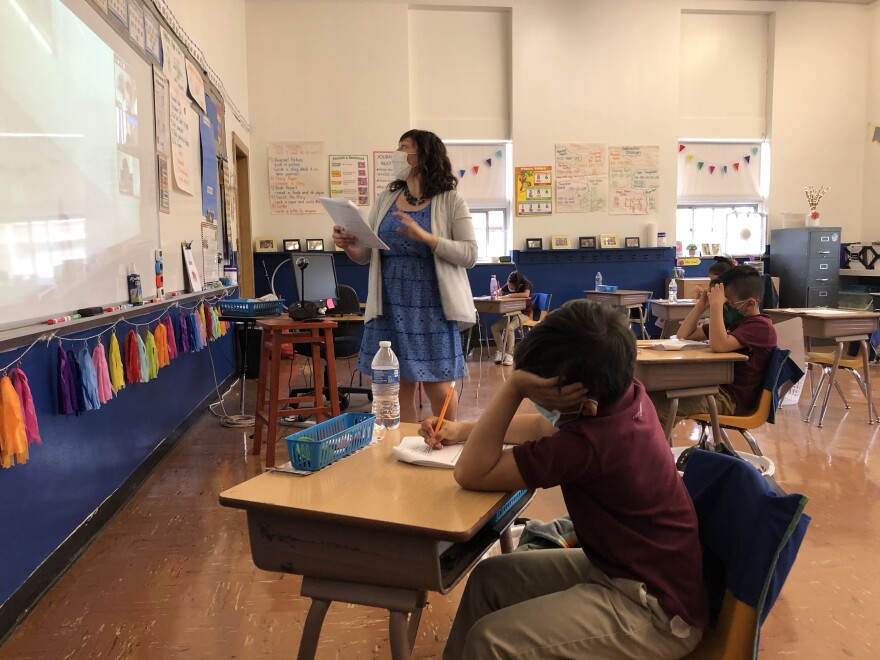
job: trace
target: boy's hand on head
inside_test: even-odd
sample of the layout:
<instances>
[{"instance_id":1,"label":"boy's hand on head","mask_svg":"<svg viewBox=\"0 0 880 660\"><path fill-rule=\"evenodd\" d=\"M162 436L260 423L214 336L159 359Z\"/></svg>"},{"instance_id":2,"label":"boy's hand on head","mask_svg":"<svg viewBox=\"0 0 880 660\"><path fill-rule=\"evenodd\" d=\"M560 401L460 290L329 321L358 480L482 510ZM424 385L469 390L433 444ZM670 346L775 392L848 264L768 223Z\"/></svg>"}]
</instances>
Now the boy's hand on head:
<instances>
[{"instance_id":1,"label":"boy's hand on head","mask_svg":"<svg viewBox=\"0 0 880 660\"><path fill-rule=\"evenodd\" d=\"M576 409L583 404L587 397L588 390L580 383L573 383L560 387L558 377L544 378L527 371L516 369L511 379L519 394L544 408L551 410L570 411ZM595 415L595 407L592 414Z\"/></svg>"},{"instance_id":2,"label":"boy's hand on head","mask_svg":"<svg viewBox=\"0 0 880 660\"><path fill-rule=\"evenodd\" d=\"M462 423L451 421L444 421L439 431L435 435L434 430L437 424L438 417L433 416L424 420L421 424L418 432L420 436L425 439L425 443L435 449L439 449L446 445L458 444L467 440L467 434Z\"/></svg>"},{"instance_id":3,"label":"boy's hand on head","mask_svg":"<svg viewBox=\"0 0 880 660\"><path fill-rule=\"evenodd\" d=\"M697 287L695 289L695 298L698 305L705 307L709 305L708 290Z\"/></svg>"},{"instance_id":4,"label":"boy's hand on head","mask_svg":"<svg viewBox=\"0 0 880 660\"><path fill-rule=\"evenodd\" d=\"M725 294L724 284L719 282L713 285L708 291L707 296L709 301L710 307L723 307L726 301Z\"/></svg>"}]
</instances>

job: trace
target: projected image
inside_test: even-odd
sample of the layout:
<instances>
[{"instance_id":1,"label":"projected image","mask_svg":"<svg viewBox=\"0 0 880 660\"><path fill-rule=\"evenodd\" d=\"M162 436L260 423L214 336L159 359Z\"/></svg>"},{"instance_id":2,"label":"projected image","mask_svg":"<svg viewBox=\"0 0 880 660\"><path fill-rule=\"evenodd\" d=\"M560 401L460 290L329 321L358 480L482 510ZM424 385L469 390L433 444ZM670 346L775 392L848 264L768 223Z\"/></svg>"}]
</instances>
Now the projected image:
<instances>
[{"instance_id":1,"label":"projected image","mask_svg":"<svg viewBox=\"0 0 880 660\"><path fill-rule=\"evenodd\" d=\"M120 194L136 197L140 197L140 172L139 163L137 159L127 154L119 152L119 190Z\"/></svg>"},{"instance_id":2,"label":"projected image","mask_svg":"<svg viewBox=\"0 0 880 660\"><path fill-rule=\"evenodd\" d=\"M133 149L138 146L138 128L137 93L136 82L129 71L129 67L121 57L114 55L115 84L115 99L117 111L117 138L119 145Z\"/></svg>"}]
</instances>

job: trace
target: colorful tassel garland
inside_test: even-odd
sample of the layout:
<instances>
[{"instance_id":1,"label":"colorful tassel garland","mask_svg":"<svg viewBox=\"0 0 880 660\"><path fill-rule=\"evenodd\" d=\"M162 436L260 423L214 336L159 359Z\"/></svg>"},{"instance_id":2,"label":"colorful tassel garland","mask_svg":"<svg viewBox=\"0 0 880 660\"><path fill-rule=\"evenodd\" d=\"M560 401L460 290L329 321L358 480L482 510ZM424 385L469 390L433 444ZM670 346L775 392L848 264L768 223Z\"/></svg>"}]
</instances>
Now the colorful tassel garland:
<instances>
[{"instance_id":1,"label":"colorful tassel garland","mask_svg":"<svg viewBox=\"0 0 880 660\"><path fill-rule=\"evenodd\" d=\"M200 332L197 316L195 312L191 312L188 316L187 321L187 337L191 352L197 352L200 350L200 346L199 342Z\"/></svg>"},{"instance_id":2,"label":"colorful tassel garland","mask_svg":"<svg viewBox=\"0 0 880 660\"><path fill-rule=\"evenodd\" d=\"M132 384L141 381L139 348L135 330L129 330L125 343L125 376L127 384Z\"/></svg>"},{"instance_id":3,"label":"colorful tassel garland","mask_svg":"<svg viewBox=\"0 0 880 660\"><path fill-rule=\"evenodd\" d=\"M74 388L73 390L74 394L73 398L76 402L75 414L81 414L85 409L84 393L83 384L82 373L79 367L75 353L70 349L67 353L68 361L73 378Z\"/></svg>"},{"instance_id":4,"label":"colorful tassel garland","mask_svg":"<svg viewBox=\"0 0 880 660\"><path fill-rule=\"evenodd\" d=\"M115 333L111 331L109 363L109 375L112 388L117 393L125 387L125 382L121 355L118 340Z\"/></svg>"},{"instance_id":5,"label":"colorful tassel garland","mask_svg":"<svg viewBox=\"0 0 880 660\"><path fill-rule=\"evenodd\" d=\"M98 399L101 404L105 404L112 399L114 392L110 378L108 365L106 359L105 350L103 344L99 341L93 350L92 355L93 366L95 371L98 391Z\"/></svg>"},{"instance_id":6,"label":"colorful tassel garland","mask_svg":"<svg viewBox=\"0 0 880 660\"><path fill-rule=\"evenodd\" d=\"M70 415L77 412L76 396L75 391L76 385L71 365L69 363L67 354L59 342L58 355L58 410L60 414Z\"/></svg>"},{"instance_id":7,"label":"colorful tassel garland","mask_svg":"<svg viewBox=\"0 0 880 660\"><path fill-rule=\"evenodd\" d=\"M22 464L27 462L29 455L24 420L19 398L8 374L0 380L0 468L10 468L16 462Z\"/></svg>"},{"instance_id":8,"label":"colorful tassel garland","mask_svg":"<svg viewBox=\"0 0 880 660\"><path fill-rule=\"evenodd\" d=\"M187 353L191 351L189 344L189 333L187 319L187 315L182 313L178 315L177 338L177 344L179 348L179 354Z\"/></svg>"},{"instance_id":9,"label":"colorful tassel garland","mask_svg":"<svg viewBox=\"0 0 880 660\"><path fill-rule=\"evenodd\" d=\"M149 379L153 379L158 377L158 373L159 365L157 345L153 333L148 330L144 341L146 356L148 367Z\"/></svg>"},{"instance_id":10,"label":"colorful tassel garland","mask_svg":"<svg viewBox=\"0 0 880 660\"><path fill-rule=\"evenodd\" d=\"M153 334L157 353L157 367L161 368L170 364L168 352L167 330L165 325L160 321L157 325Z\"/></svg>"},{"instance_id":11,"label":"colorful tassel garland","mask_svg":"<svg viewBox=\"0 0 880 660\"><path fill-rule=\"evenodd\" d=\"M214 338L213 329L213 319L210 306L203 304L201 307L201 316L203 321L205 345Z\"/></svg>"},{"instance_id":12,"label":"colorful tassel garland","mask_svg":"<svg viewBox=\"0 0 880 660\"><path fill-rule=\"evenodd\" d=\"M24 371L19 368L12 368L9 373L20 402L24 419L25 430L27 439L30 444L42 444L32 395L27 377Z\"/></svg>"},{"instance_id":13,"label":"colorful tassel garland","mask_svg":"<svg viewBox=\"0 0 880 660\"><path fill-rule=\"evenodd\" d=\"M137 343L138 355L140 366L140 376L141 374L140 382L145 383L150 380L149 366L145 344L141 336L137 333L135 333Z\"/></svg>"},{"instance_id":14,"label":"colorful tassel garland","mask_svg":"<svg viewBox=\"0 0 880 660\"><path fill-rule=\"evenodd\" d=\"M83 397L83 410L95 410L100 408L100 404L97 384L97 380L92 360L87 347L84 345L76 357L78 368L81 374Z\"/></svg>"},{"instance_id":15,"label":"colorful tassel garland","mask_svg":"<svg viewBox=\"0 0 880 660\"><path fill-rule=\"evenodd\" d=\"M175 338L175 330L170 315L165 318L164 322L167 332L167 341L169 362L177 357L177 344Z\"/></svg>"}]
</instances>

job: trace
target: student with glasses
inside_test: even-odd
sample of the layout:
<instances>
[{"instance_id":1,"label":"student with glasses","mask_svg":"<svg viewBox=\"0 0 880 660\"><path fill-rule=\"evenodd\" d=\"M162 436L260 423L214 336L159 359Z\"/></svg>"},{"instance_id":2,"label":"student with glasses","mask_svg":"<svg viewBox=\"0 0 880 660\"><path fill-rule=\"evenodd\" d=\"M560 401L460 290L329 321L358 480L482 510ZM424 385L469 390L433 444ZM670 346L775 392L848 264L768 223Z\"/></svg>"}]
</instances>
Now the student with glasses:
<instances>
[{"instance_id":1,"label":"student with glasses","mask_svg":"<svg viewBox=\"0 0 880 660\"><path fill-rule=\"evenodd\" d=\"M744 415L754 410L760 397L765 371L777 342L776 332L769 317L761 312L759 304L764 292L764 280L757 270L747 266L734 266L711 282L708 290L697 289L697 303L679 327L678 335L680 339L707 340L713 352L740 352L748 356L748 361L735 363L733 383L720 386L716 399L718 415ZM709 412L708 400L705 396L680 398L676 418ZM667 419L670 402L663 392L650 392L650 396L661 419ZM708 308L709 323L699 324Z\"/></svg>"}]
</instances>

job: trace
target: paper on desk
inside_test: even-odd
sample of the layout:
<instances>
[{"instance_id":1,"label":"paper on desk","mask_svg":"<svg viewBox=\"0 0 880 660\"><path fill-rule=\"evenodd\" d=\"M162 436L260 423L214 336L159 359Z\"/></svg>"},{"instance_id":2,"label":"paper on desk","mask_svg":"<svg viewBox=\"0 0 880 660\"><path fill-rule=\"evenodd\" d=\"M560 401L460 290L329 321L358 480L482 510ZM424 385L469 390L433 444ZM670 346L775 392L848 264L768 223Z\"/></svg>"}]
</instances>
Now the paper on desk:
<instances>
[{"instance_id":1,"label":"paper on desk","mask_svg":"<svg viewBox=\"0 0 880 660\"><path fill-rule=\"evenodd\" d=\"M691 349L708 348L708 343L704 342L689 340L668 339L654 342L641 347L654 350L678 351Z\"/></svg>"},{"instance_id":2,"label":"paper on desk","mask_svg":"<svg viewBox=\"0 0 880 660\"><path fill-rule=\"evenodd\" d=\"M409 436L403 438L398 445L392 448L395 457L400 461L423 466L449 468L453 468L464 448L464 444L445 446L441 449L436 449L426 452L427 445L421 436Z\"/></svg>"},{"instance_id":3,"label":"paper on desk","mask_svg":"<svg viewBox=\"0 0 880 660\"><path fill-rule=\"evenodd\" d=\"M343 227L346 233L353 235L357 240L360 247L388 249L388 247L369 226L356 205L348 199L340 198L330 198L320 197L319 200L336 225Z\"/></svg>"}]
</instances>

